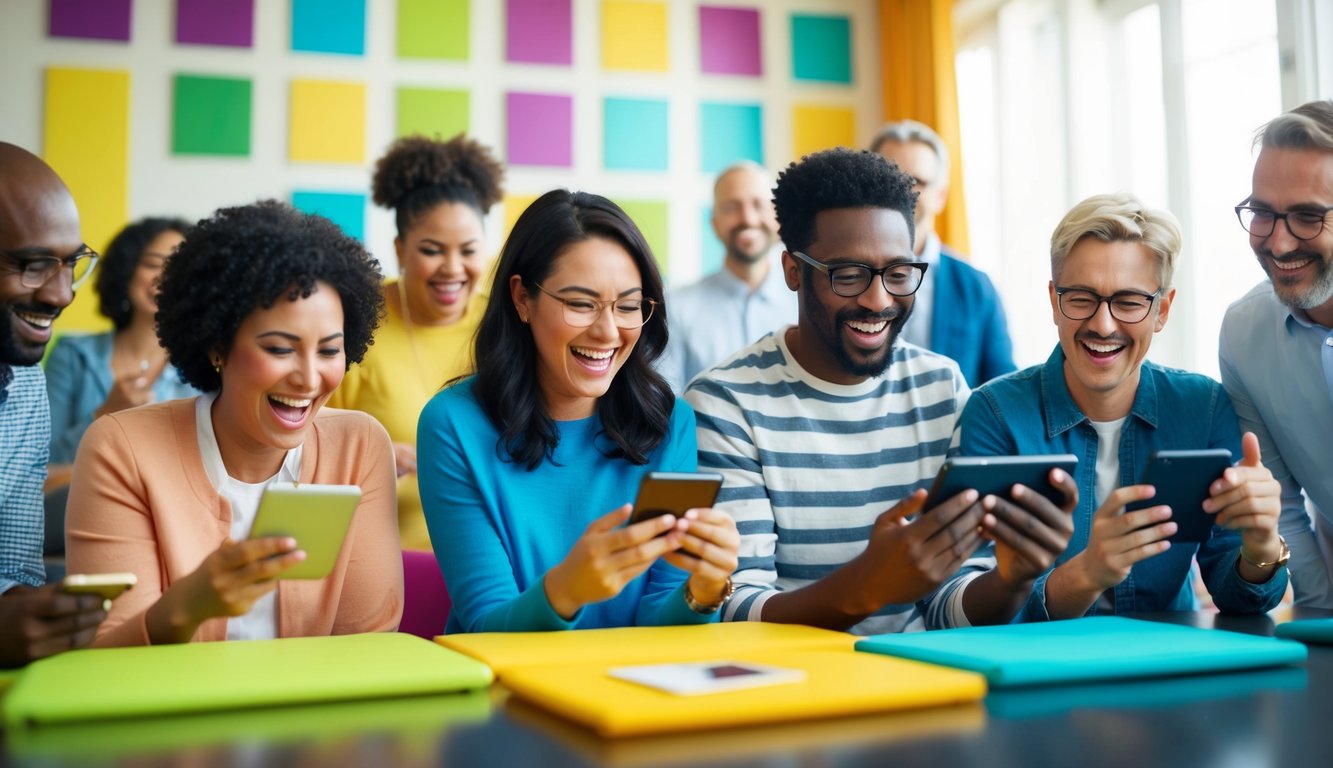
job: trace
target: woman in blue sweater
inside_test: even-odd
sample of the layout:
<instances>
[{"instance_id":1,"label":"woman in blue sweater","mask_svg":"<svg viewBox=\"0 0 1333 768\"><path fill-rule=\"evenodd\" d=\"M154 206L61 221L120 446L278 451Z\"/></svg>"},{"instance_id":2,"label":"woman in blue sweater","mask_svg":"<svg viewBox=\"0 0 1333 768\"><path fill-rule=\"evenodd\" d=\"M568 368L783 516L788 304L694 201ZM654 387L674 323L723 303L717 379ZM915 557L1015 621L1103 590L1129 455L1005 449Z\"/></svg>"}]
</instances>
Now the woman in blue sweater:
<instances>
[{"instance_id":1,"label":"woman in blue sweater","mask_svg":"<svg viewBox=\"0 0 1333 768\"><path fill-rule=\"evenodd\" d=\"M711 508L692 510L682 519L664 516L625 527L640 479L650 471L693 472L696 468L695 417L687 403L676 399L652 366L667 344L662 282L649 247L635 225L617 205L598 195L557 190L544 194L521 215L505 245L476 341L477 373L436 394L422 413L418 429L419 483L431 540L454 604L446 632L519 631L711 622L730 593L739 537L730 516Z\"/></svg>"}]
</instances>

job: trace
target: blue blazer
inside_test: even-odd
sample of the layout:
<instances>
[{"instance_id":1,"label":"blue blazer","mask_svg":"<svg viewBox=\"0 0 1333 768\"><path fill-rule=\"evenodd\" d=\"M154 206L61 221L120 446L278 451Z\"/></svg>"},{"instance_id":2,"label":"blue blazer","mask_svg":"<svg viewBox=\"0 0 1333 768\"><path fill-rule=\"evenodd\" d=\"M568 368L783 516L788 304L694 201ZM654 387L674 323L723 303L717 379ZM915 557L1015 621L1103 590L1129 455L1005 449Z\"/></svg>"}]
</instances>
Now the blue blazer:
<instances>
[{"instance_id":1,"label":"blue blazer","mask_svg":"<svg viewBox=\"0 0 1333 768\"><path fill-rule=\"evenodd\" d=\"M936 267L934 301L931 320L931 346L932 350L956 360L970 388L975 388L989 380L1016 369L1004 312L998 293L988 276L965 261L946 246L941 246L941 259Z\"/></svg>"}]
</instances>

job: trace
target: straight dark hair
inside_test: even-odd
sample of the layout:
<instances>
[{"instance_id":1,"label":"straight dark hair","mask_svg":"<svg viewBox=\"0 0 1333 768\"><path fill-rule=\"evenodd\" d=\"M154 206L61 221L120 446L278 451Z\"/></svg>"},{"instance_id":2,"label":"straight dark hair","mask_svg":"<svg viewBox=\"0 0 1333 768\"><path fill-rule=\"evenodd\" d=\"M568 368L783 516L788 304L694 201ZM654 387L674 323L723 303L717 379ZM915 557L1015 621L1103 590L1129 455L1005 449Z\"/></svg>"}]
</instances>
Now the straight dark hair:
<instances>
[{"instance_id":1,"label":"straight dark hair","mask_svg":"<svg viewBox=\"0 0 1333 768\"><path fill-rule=\"evenodd\" d=\"M552 457L560 436L545 404L537 378L538 358L531 328L521 321L510 295L510 278L518 274L530 294L549 301L537 288L551 273L570 245L599 237L624 247L635 263L642 279L643 298L664 302L663 283L649 245L627 214L610 200L599 195L558 189L542 195L520 215L501 252L489 301L476 335L476 379L472 388L483 411L501 434L496 452L501 459L524 464L530 471ZM652 364L665 351L668 335L664 312L658 310L649 319L631 353L596 406L604 434L612 445L598 448L605 455L643 465L667 432L676 397Z\"/></svg>"}]
</instances>

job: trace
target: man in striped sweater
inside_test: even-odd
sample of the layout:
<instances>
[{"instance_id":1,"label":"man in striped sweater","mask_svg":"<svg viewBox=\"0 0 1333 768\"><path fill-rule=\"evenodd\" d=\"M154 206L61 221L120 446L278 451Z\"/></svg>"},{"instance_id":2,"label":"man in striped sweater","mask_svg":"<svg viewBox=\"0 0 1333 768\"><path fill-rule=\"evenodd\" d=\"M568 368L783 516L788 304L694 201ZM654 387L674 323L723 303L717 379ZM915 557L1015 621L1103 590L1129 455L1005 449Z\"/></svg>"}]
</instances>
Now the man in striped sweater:
<instances>
[{"instance_id":1,"label":"man in striped sweater","mask_svg":"<svg viewBox=\"0 0 1333 768\"><path fill-rule=\"evenodd\" d=\"M897 339L925 270L912 254L914 195L910 178L877 154L838 149L813 154L786 168L774 191L786 284L799 295L799 324L772 333L699 376L685 393L698 415L699 469L718 471L726 478L717 505L735 516L742 538L735 590L723 618L801 623L866 634L1009 621L1023 605L1037 576L1050 566L1068 543L1077 491L1067 475L1058 484L1068 497L1064 510L1028 490L1014 504L969 490L925 511L925 491L942 463L969 390L954 361ZM987 538L1007 552L996 561L971 556Z\"/></svg>"}]
</instances>

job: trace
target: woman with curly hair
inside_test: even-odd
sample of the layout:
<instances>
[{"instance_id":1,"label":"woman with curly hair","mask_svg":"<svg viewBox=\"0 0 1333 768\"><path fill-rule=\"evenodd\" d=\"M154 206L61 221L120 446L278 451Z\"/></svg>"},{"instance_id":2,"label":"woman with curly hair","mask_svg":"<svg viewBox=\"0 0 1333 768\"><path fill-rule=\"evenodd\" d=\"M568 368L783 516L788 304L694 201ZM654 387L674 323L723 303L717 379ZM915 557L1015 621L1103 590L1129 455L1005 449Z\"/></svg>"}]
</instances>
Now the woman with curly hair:
<instances>
[{"instance_id":1,"label":"woman with curly hair","mask_svg":"<svg viewBox=\"0 0 1333 768\"><path fill-rule=\"evenodd\" d=\"M165 262L189 231L190 223L176 218L150 217L128 224L111 242L100 260L95 278L100 313L111 321L115 329L107 333L63 336L53 348L45 366L52 421L51 464L71 464L83 433L97 416L156 401L163 401L197 394L167 362L154 330L157 284Z\"/></svg>"},{"instance_id":2,"label":"woman with curly hair","mask_svg":"<svg viewBox=\"0 0 1333 768\"><path fill-rule=\"evenodd\" d=\"M134 572L138 585L115 601L94 645L109 646L337 634L397 629L403 601L401 558L395 525L392 447L382 427L366 414L322 408L350 365L363 357L382 311L379 270L365 250L328 220L270 201L222 210L198 224L165 267L158 299L158 334L170 360L205 395L113 413L94 422L79 448L67 514L67 561L70 573ZM265 487L280 482L358 485L363 493L336 563L328 577L311 581L281 581L282 573L306 557L290 537L247 538Z\"/></svg>"},{"instance_id":3,"label":"woman with curly hair","mask_svg":"<svg viewBox=\"0 0 1333 768\"><path fill-rule=\"evenodd\" d=\"M555 190L539 198L519 218L504 247L476 342L477 373L435 395L421 416L418 439L422 459L420 483L434 549L453 602L446 632L523 631L710 622L729 593L740 538L730 516L712 508L690 510L682 519L664 516L624 527L638 483L649 471L694 471L697 462L694 412L652 367L667 342L662 282L648 244L628 216L610 200L593 194Z\"/></svg>"},{"instance_id":4,"label":"woman with curly hair","mask_svg":"<svg viewBox=\"0 0 1333 768\"><path fill-rule=\"evenodd\" d=\"M472 340L487 302L481 281L486 257L483 221L487 211L501 198L503 169L486 147L460 134L445 143L416 135L397 140L377 163L372 188L374 202L395 212L397 232L394 245L401 273L384 287L387 316L377 334L374 349L361 364L352 368L331 402L333 406L364 411L379 419L393 438L398 482L398 511L401 542L405 548L427 550L431 547L422 513L417 481L416 429L418 416L430 397L447 382L472 371Z\"/></svg>"}]
</instances>

